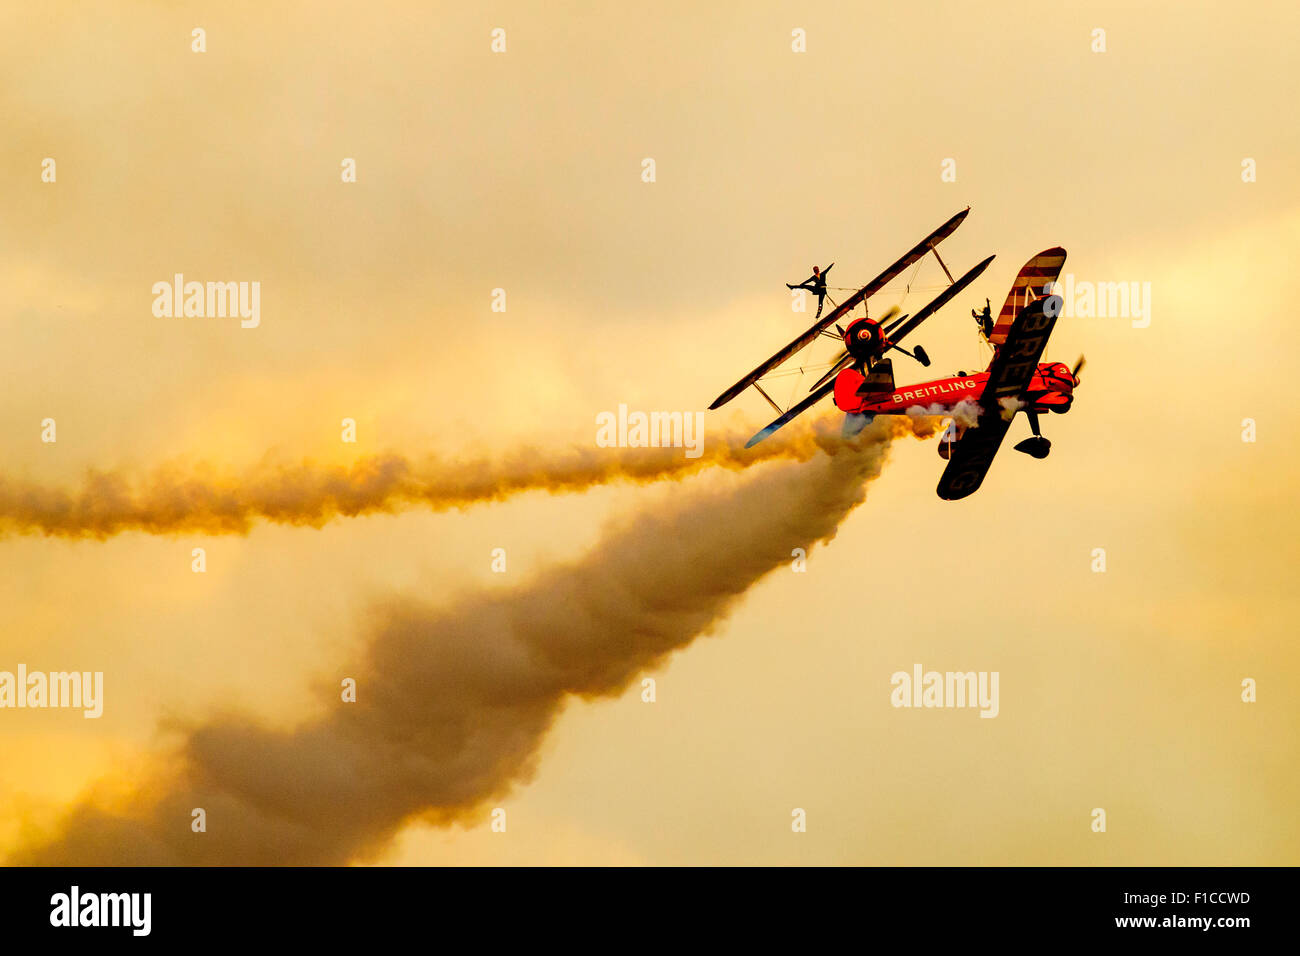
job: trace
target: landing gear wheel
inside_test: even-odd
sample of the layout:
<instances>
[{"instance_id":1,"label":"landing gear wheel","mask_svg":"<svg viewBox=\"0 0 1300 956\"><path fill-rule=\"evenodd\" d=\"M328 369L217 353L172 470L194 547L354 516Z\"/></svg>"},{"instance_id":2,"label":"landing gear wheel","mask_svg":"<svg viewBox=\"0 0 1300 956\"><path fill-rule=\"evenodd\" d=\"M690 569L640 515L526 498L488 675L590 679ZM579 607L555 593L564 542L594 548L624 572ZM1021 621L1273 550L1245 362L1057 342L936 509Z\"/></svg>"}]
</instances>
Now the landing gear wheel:
<instances>
[{"instance_id":1,"label":"landing gear wheel","mask_svg":"<svg viewBox=\"0 0 1300 956\"><path fill-rule=\"evenodd\" d=\"M1040 460L1046 458L1050 452L1051 442L1041 435L1025 439L1014 446L1015 450L1022 452Z\"/></svg>"}]
</instances>

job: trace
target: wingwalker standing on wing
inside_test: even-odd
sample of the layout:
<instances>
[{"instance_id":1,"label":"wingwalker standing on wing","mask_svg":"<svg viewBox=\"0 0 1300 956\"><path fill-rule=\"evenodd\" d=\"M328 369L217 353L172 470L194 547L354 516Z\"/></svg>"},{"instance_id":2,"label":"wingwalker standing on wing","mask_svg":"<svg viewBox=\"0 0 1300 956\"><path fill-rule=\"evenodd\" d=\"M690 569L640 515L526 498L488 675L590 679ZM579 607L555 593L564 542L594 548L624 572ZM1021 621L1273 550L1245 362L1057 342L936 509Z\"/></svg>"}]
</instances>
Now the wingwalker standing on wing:
<instances>
[{"instance_id":1,"label":"wingwalker standing on wing","mask_svg":"<svg viewBox=\"0 0 1300 956\"><path fill-rule=\"evenodd\" d=\"M797 285L787 283L787 287L792 290L799 289L811 292L818 296L818 304L815 318L820 318L827 292L826 276L833 267L834 261L823 270L819 270L819 266L813 265L810 278Z\"/></svg>"},{"instance_id":2,"label":"wingwalker standing on wing","mask_svg":"<svg viewBox=\"0 0 1300 956\"><path fill-rule=\"evenodd\" d=\"M1084 361L1082 355L1072 369L1061 363L1039 363L1063 301L1052 292L1067 253L1058 246L1039 253L1021 269L996 320L987 301L983 313L972 311L986 340L995 348L993 357L986 371L895 388L892 361L883 354L894 349L928 366L929 359L918 345L911 353L897 343L979 276L995 257L990 256L954 281L935 247L953 233L969 212L969 207L947 221L850 298L716 399L710 408L718 408L752 385L781 415L749 440L747 447L757 443L833 392L836 406L846 413L844 435L856 435L879 414L902 414L919 407L927 415L949 415L962 405L969 414L954 418L955 439L940 441L939 454L948 462L936 492L947 501L966 497L978 489L1017 411L1025 411L1033 434L1014 448L1040 460L1048 455L1052 443L1040 434L1039 413L1046 411L1064 413L1070 409ZM952 283L934 300L910 318L889 313L877 321L863 315L836 329L846 348L806 398L783 412L758 381L821 335L836 337L826 329L931 251Z\"/></svg>"},{"instance_id":3,"label":"wingwalker standing on wing","mask_svg":"<svg viewBox=\"0 0 1300 956\"><path fill-rule=\"evenodd\" d=\"M971 310L971 315L976 321L982 336L986 341L990 338L994 325L994 321L991 314L991 305L989 299L986 297L986 304L982 311Z\"/></svg>"}]
</instances>

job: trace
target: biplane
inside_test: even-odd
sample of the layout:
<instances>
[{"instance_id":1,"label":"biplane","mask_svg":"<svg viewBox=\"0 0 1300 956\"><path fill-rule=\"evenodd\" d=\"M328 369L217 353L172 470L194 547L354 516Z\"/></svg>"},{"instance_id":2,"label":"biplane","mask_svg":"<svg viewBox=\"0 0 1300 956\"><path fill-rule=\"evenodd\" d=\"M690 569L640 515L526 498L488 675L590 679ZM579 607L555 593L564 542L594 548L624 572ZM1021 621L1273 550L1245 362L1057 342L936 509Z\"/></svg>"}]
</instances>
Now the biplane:
<instances>
[{"instance_id":1,"label":"biplane","mask_svg":"<svg viewBox=\"0 0 1300 956\"><path fill-rule=\"evenodd\" d=\"M748 440L746 448L761 441L830 394L845 417L844 434L852 437L879 414L950 415L952 424L940 442L939 453L948 462L936 492L946 501L966 497L978 489L1017 411L1025 411L1033 436L1017 444L1015 449L1038 459L1046 457L1052 444L1041 434L1040 413L1069 411L1083 364L1082 356L1074 366L1039 362L1063 302L1052 291L1067 254L1061 247L1045 250L1029 260L1019 273L990 331L980 333L995 352L986 370L897 388L889 350L906 354L928 367L929 359L920 345L909 351L898 343L975 280L995 258L990 255L955 281L935 247L953 233L969 212L969 207L955 215L809 329L722 394L709 408L717 409L751 385L777 410L779 417ZM932 252L951 283L934 299L911 317L892 311L875 320L865 315L847 321L850 312L911 266ZM783 411L758 382L822 335L842 339L844 348L805 398ZM827 331L834 324L839 335Z\"/></svg>"}]
</instances>

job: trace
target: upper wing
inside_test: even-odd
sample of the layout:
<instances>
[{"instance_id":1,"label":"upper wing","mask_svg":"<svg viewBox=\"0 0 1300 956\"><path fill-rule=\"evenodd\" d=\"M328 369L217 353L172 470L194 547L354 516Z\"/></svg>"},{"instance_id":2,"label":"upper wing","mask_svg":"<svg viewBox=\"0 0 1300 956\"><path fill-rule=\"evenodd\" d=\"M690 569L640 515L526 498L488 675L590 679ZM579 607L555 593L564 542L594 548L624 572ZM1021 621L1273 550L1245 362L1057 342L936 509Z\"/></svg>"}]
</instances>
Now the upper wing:
<instances>
[{"instance_id":1,"label":"upper wing","mask_svg":"<svg viewBox=\"0 0 1300 956\"><path fill-rule=\"evenodd\" d=\"M1066 257L1066 250L1060 247L1054 247L1041 252L1030 259L1020 271L996 320L988 341L996 346L1005 342L1014 316L1032 300L1041 296L1046 285L1057 281Z\"/></svg>"},{"instance_id":2,"label":"upper wing","mask_svg":"<svg viewBox=\"0 0 1300 956\"><path fill-rule=\"evenodd\" d=\"M978 489L1020 405L1020 397L1029 385L1061 307L1061 297L1053 295L1035 300L1021 310L989 368L989 376L980 398L981 410L977 426L968 428L954 447L937 489L940 499L955 500L968 496Z\"/></svg>"},{"instance_id":3,"label":"upper wing","mask_svg":"<svg viewBox=\"0 0 1300 956\"><path fill-rule=\"evenodd\" d=\"M971 210L967 207L935 230L869 283L860 289L798 337L721 394L708 408L715 409L726 403L765 374L814 341L823 330L828 328L866 299L877 292L954 232Z\"/></svg>"}]
</instances>

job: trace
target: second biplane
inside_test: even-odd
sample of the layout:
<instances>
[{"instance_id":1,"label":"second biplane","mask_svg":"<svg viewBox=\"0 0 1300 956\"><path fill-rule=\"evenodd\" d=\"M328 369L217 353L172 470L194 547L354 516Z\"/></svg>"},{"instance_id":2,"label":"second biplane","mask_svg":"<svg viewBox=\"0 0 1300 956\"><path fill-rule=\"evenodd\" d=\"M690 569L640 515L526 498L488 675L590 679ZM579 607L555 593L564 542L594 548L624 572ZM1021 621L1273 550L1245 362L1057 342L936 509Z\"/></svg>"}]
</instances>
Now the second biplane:
<instances>
[{"instance_id":1,"label":"second biplane","mask_svg":"<svg viewBox=\"0 0 1300 956\"><path fill-rule=\"evenodd\" d=\"M978 489L1017 411L1025 411L1033 436L1017 444L1015 449L1041 459L1050 452L1050 441L1041 435L1039 413L1069 411L1083 364L1082 356L1072 369L1061 363L1039 363L1063 301L1051 292L1067 254L1058 246L1035 255L1022 267L995 322L989 315L981 334L994 351L987 370L896 388L889 351L896 350L928 366L929 359L920 345L910 352L898 343L980 275L995 257L986 258L955 281L935 248L963 222L970 207L955 215L800 336L722 394L709 408L716 409L751 385L778 411L779 417L749 440L746 447L756 444L829 395L846 415L844 434L855 435L878 414L946 415L953 421L938 450L948 463L937 489L940 498L953 500L965 497ZM951 282L938 297L912 316L896 317L896 309L877 320L863 315L840 327L837 323L910 266L932 252ZM758 381L822 335L843 339L844 349L807 397L783 412ZM838 337L826 330L835 323Z\"/></svg>"}]
</instances>

